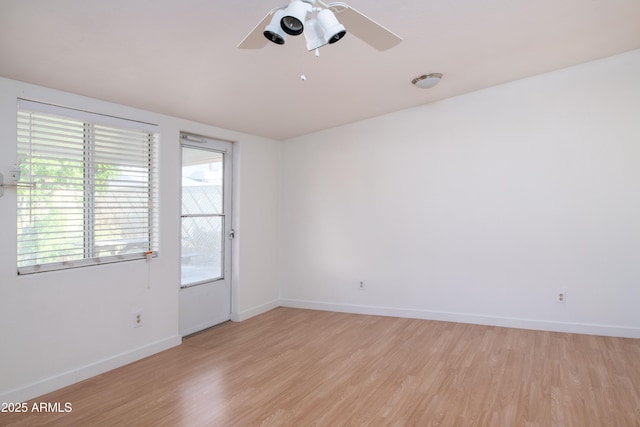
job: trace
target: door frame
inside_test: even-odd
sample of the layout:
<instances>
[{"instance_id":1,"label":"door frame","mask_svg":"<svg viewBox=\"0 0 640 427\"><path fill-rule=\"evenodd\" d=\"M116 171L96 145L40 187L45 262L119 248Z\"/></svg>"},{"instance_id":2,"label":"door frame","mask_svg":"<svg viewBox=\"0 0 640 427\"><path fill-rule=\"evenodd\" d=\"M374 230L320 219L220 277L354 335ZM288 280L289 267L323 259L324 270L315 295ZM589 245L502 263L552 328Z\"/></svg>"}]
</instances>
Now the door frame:
<instances>
[{"instance_id":1,"label":"door frame","mask_svg":"<svg viewBox=\"0 0 640 427\"><path fill-rule=\"evenodd\" d=\"M197 293L197 287L204 287L220 282L225 282L228 290L228 297L225 301L227 308L225 315L216 317L207 322L198 324L196 328L184 328L179 324L179 333L183 337L231 319L234 306L235 297L233 275L233 257L234 245L232 244L235 213L235 204L234 200L235 186L234 182L236 163L234 152L235 145L233 141L199 135L187 132L180 132L180 198L182 198L182 172L183 162L182 151L183 147L207 151L223 153L223 215L224 219L222 273L224 278L185 287L182 286L182 273L180 273L180 281L178 285L180 294L179 312L182 308L182 300L185 293ZM182 250L182 203L180 203L178 215L180 219L179 250L180 254L179 261L179 266L181 270Z\"/></svg>"}]
</instances>

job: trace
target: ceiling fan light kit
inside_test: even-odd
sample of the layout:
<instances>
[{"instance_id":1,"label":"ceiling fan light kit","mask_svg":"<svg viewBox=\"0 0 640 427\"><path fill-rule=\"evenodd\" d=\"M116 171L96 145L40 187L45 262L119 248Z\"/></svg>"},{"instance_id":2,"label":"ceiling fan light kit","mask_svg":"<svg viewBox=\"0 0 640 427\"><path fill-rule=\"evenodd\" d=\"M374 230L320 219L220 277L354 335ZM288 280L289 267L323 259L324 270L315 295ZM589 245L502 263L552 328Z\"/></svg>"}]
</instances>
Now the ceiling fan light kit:
<instances>
[{"instance_id":1,"label":"ceiling fan light kit","mask_svg":"<svg viewBox=\"0 0 640 427\"><path fill-rule=\"evenodd\" d=\"M327 44L332 44L342 39L349 32L371 46L379 50L386 50L400 43L402 39L394 33L342 2L325 3L320 0L292 0L287 6L271 10L242 41L237 47L244 49L259 49L265 47L268 41L278 45L284 45L287 35L295 36L304 34L309 52Z\"/></svg>"},{"instance_id":2,"label":"ceiling fan light kit","mask_svg":"<svg viewBox=\"0 0 640 427\"><path fill-rule=\"evenodd\" d=\"M280 28L288 35L296 36L304 33L307 44L307 49L310 51L316 49L325 45L334 43L341 39L346 33L346 29L337 19L331 10L319 8L308 2L300 0L293 0L283 11L280 21ZM284 44L284 38L275 40L268 34L265 28L265 37L270 41L280 44ZM268 28L272 26L281 9L274 12L274 18Z\"/></svg>"}]
</instances>

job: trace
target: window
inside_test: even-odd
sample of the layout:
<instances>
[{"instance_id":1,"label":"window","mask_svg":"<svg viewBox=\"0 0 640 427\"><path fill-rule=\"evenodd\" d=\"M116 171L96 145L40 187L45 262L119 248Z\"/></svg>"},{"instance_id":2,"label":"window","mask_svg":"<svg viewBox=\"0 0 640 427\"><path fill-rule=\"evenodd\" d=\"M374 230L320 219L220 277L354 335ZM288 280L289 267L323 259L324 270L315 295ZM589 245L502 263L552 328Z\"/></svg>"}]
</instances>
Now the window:
<instances>
[{"instance_id":1,"label":"window","mask_svg":"<svg viewBox=\"0 0 640 427\"><path fill-rule=\"evenodd\" d=\"M154 125L19 99L17 128L18 159L22 180L36 183L32 188L19 188L17 202L17 260L18 274L23 274L144 258L147 252L157 252L157 205L155 153L158 136Z\"/></svg>"}]
</instances>

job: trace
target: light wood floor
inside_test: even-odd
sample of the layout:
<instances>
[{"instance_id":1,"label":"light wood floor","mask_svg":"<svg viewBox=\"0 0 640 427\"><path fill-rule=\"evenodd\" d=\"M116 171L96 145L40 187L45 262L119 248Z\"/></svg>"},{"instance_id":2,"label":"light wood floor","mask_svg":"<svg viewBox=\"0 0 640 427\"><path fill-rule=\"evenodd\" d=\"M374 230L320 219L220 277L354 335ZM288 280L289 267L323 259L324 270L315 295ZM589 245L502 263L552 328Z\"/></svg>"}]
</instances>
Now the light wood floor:
<instances>
[{"instance_id":1,"label":"light wood floor","mask_svg":"<svg viewBox=\"0 0 640 427\"><path fill-rule=\"evenodd\" d=\"M186 339L181 346L36 399L37 402L71 402L71 413L39 414L0 414L0 425L32 426L41 425L87 426L329 426L358 425L383 426L640 426L640 340L532 331L441 322L279 308L241 323L226 323Z\"/></svg>"}]
</instances>

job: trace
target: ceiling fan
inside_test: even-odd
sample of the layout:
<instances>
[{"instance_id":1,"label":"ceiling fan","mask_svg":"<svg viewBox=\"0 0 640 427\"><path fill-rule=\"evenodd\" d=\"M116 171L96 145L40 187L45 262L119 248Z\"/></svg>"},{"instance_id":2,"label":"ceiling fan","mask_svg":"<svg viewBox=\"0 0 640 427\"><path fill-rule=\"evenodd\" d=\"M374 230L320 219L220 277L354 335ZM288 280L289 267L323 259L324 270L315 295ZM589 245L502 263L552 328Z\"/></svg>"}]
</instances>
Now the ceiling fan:
<instances>
[{"instance_id":1,"label":"ceiling fan","mask_svg":"<svg viewBox=\"0 0 640 427\"><path fill-rule=\"evenodd\" d=\"M328 44L333 44L341 39L349 32L371 46L381 51L389 49L402 41L400 37L368 17L342 2L332 2L327 4L319 0L292 0L288 6L272 9L237 46L242 49L260 49L267 45L268 41L280 45L284 44L287 35L296 36L304 33L307 49L311 51Z\"/></svg>"}]
</instances>

